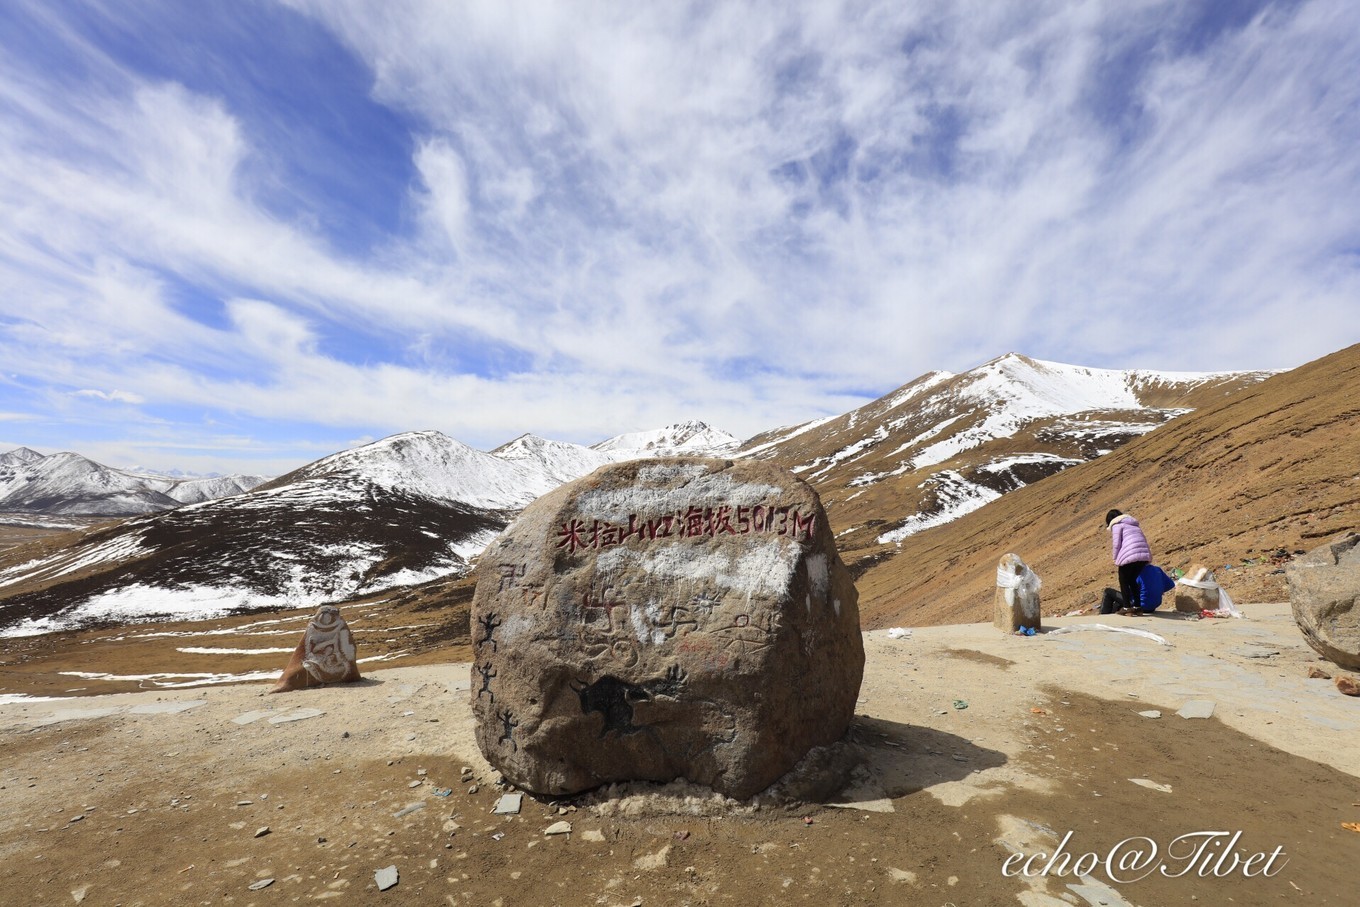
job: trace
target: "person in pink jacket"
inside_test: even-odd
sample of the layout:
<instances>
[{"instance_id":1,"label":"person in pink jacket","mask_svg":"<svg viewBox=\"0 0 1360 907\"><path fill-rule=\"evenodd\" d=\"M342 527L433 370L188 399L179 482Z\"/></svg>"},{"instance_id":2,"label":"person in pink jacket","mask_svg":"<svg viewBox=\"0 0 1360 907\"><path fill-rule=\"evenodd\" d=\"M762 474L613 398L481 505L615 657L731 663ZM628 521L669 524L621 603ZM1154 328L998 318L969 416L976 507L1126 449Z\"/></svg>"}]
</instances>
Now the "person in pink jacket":
<instances>
[{"instance_id":1,"label":"person in pink jacket","mask_svg":"<svg viewBox=\"0 0 1360 907\"><path fill-rule=\"evenodd\" d=\"M1117 509L1112 509L1107 513L1105 522L1112 535L1113 560L1117 567L1121 592L1126 603L1136 603L1140 601L1137 579L1139 574L1152 560L1149 544L1137 519Z\"/></svg>"}]
</instances>

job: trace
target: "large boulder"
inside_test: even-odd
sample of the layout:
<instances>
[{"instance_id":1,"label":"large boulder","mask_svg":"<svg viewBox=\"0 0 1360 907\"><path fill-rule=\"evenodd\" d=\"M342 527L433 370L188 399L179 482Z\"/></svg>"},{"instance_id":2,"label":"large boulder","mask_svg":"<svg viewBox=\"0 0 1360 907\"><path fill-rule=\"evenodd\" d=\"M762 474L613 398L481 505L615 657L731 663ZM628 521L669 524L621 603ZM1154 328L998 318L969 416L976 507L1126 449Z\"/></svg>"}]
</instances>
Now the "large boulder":
<instances>
[{"instance_id":1,"label":"large boulder","mask_svg":"<svg viewBox=\"0 0 1360 907\"><path fill-rule=\"evenodd\" d=\"M475 657L471 697L479 746L488 761L516 786L542 795L566 795L618 781L686 779L739 799L758 793L791 769L810 749L841 739L852 719L864 664L855 586L836 550L828 522L815 491L783 469L762 462L674 458L610 464L535 501L483 555L471 614Z\"/></svg>"},{"instance_id":2,"label":"large boulder","mask_svg":"<svg viewBox=\"0 0 1360 907\"><path fill-rule=\"evenodd\" d=\"M1352 533L1341 539L1318 548L1295 560L1285 569L1293 616L1308 643L1323 657L1344 668L1360 671L1360 535Z\"/></svg>"}]
</instances>

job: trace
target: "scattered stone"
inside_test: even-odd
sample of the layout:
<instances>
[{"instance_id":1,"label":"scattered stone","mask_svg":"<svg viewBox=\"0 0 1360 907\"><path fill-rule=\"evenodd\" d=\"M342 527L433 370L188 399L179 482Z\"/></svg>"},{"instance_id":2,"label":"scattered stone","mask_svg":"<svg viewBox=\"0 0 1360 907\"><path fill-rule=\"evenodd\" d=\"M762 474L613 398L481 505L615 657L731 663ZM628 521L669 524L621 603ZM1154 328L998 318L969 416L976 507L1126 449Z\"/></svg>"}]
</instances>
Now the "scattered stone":
<instances>
[{"instance_id":1,"label":"scattered stone","mask_svg":"<svg viewBox=\"0 0 1360 907\"><path fill-rule=\"evenodd\" d=\"M1286 573L1293 616L1307 643L1326 659L1343 668L1360 671L1360 534L1350 533L1340 540L1322 546L1291 562Z\"/></svg>"},{"instance_id":2,"label":"scattered stone","mask_svg":"<svg viewBox=\"0 0 1360 907\"><path fill-rule=\"evenodd\" d=\"M523 795L519 793L512 793L501 796L493 809L493 813L503 815L517 814L521 811Z\"/></svg>"},{"instance_id":3,"label":"scattered stone","mask_svg":"<svg viewBox=\"0 0 1360 907\"><path fill-rule=\"evenodd\" d=\"M360 679L356 646L352 632L335 605L322 605L313 616L280 679L271 691L276 693L302 689L323 684L356 681Z\"/></svg>"},{"instance_id":4,"label":"scattered stone","mask_svg":"<svg viewBox=\"0 0 1360 907\"><path fill-rule=\"evenodd\" d=\"M321 716L325 714L323 710L315 708L299 708L292 711L276 715L268 719L268 724L275 725L305 720Z\"/></svg>"},{"instance_id":5,"label":"scattered stone","mask_svg":"<svg viewBox=\"0 0 1360 907\"><path fill-rule=\"evenodd\" d=\"M993 624L1008 635L1023 628L1039 631L1041 618L1039 590L1041 583L1037 574L1014 553L1008 553L1001 558L997 568L996 591L994 597Z\"/></svg>"},{"instance_id":6,"label":"scattered stone","mask_svg":"<svg viewBox=\"0 0 1360 907\"><path fill-rule=\"evenodd\" d=\"M385 891L397 885L399 881L399 873L395 864L378 870L374 873L374 879L379 891Z\"/></svg>"},{"instance_id":7,"label":"scattered stone","mask_svg":"<svg viewBox=\"0 0 1360 907\"><path fill-rule=\"evenodd\" d=\"M606 840L603 832L597 829L590 829L580 833L581 840L585 842L602 843Z\"/></svg>"},{"instance_id":8,"label":"scattered stone","mask_svg":"<svg viewBox=\"0 0 1360 907\"><path fill-rule=\"evenodd\" d=\"M252 883L247 888L252 891L257 891L262 890L270 886L275 882L275 878L265 878Z\"/></svg>"},{"instance_id":9,"label":"scattered stone","mask_svg":"<svg viewBox=\"0 0 1360 907\"><path fill-rule=\"evenodd\" d=\"M70 892L72 898L75 903L82 903L84 900L91 886L87 884L75 889Z\"/></svg>"},{"instance_id":10,"label":"scattered stone","mask_svg":"<svg viewBox=\"0 0 1360 907\"><path fill-rule=\"evenodd\" d=\"M1158 719L1163 716L1160 710L1148 710L1137 713L1142 717L1153 719Z\"/></svg>"},{"instance_id":11,"label":"scattered stone","mask_svg":"<svg viewBox=\"0 0 1360 907\"><path fill-rule=\"evenodd\" d=\"M543 833L549 836L566 834L570 834L572 830L572 824L566 821L559 821L549 826Z\"/></svg>"},{"instance_id":12,"label":"scattered stone","mask_svg":"<svg viewBox=\"0 0 1360 907\"><path fill-rule=\"evenodd\" d=\"M1341 675L1336 678L1335 683L1338 690L1342 693L1349 696L1360 696L1360 682L1354 677L1347 675Z\"/></svg>"},{"instance_id":13,"label":"scattered stone","mask_svg":"<svg viewBox=\"0 0 1360 907\"><path fill-rule=\"evenodd\" d=\"M402 818L413 813L424 809L427 805L423 802L416 802L405 807L394 813L394 818Z\"/></svg>"},{"instance_id":14,"label":"scattered stone","mask_svg":"<svg viewBox=\"0 0 1360 907\"><path fill-rule=\"evenodd\" d=\"M238 807L243 807L253 805L253 800L242 800L238 801L234 804Z\"/></svg>"},{"instance_id":15,"label":"scattered stone","mask_svg":"<svg viewBox=\"0 0 1360 907\"><path fill-rule=\"evenodd\" d=\"M1172 793L1172 788L1170 785L1162 784L1143 778L1130 778L1128 780L1137 785L1162 792L1167 793Z\"/></svg>"},{"instance_id":16,"label":"scattered stone","mask_svg":"<svg viewBox=\"0 0 1360 907\"><path fill-rule=\"evenodd\" d=\"M1308 678L1313 679L1332 679L1332 675L1329 673L1315 666L1310 666L1308 672Z\"/></svg>"},{"instance_id":17,"label":"scattered stone","mask_svg":"<svg viewBox=\"0 0 1360 907\"><path fill-rule=\"evenodd\" d=\"M423 780L417 779L412 781L408 783L408 788L415 788L424 784Z\"/></svg>"},{"instance_id":18,"label":"scattered stone","mask_svg":"<svg viewBox=\"0 0 1360 907\"><path fill-rule=\"evenodd\" d=\"M242 714L232 719L233 723L244 726L274 713L274 709L266 710L253 710Z\"/></svg>"},{"instance_id":19,"label":"scattered stone","mask_svg":"<svg viewBox=\"0 0 1360 907\"><path fill-rule=\"evenodd\" d=\"M166 714L176 714L207 704L207 700L190 700L186 701L161 701L133 706L128 710L129 714L147 715Z\"/></svg>"},{"instance_id":20,"label":"scattered stone","mask_svg":"<svg viewBox=\"0 0 1360 907\"><path fill-rule=\"evenodd\" d=\"M1192 700L1185 703L1177 712L1180 717L1190 719L1206 719L1212 716L1215 706L1215 702L1204 700Z\"/></svg>"},{"instance_id":21,"label":"scattered stone","mask_svg":"<svg viewBox=\"0 0 1360 907\"><path fill-rule=\"evenodd\" d=\"M667 844L654 854L646 854L634 860L633 865L636 869L647 871L661 869L668 865L671 846Z\"/></svg>"},{"instance_id":22,"label":"scattered stone","mask_svg":"<svg viewBox=\"0 0 1360 907\"><path fill-rule=\"evenodd\" d=\"M854 583L836 550L829 523L814 490L787 471L766 462L662 458L611 464L536 500L482 556L472 615L474 654L471 691L479 747L488 761L519 789L555 796L586 791L615 781L685 779L735 798L747 798L772 784L813 748L842 738L854 713L864 662Z\"/></svg>"},{"instance_id":23,"label":"scattered stone","mask_svg":"<svg viewBox=\"0 0 1360 907\"><path fill-rule=\"evenodd\" d=\"M271 830L269 826L263 826L256 830L254 834L254 838L261 838L271 833Z\"/></svg>"}]
</instances>

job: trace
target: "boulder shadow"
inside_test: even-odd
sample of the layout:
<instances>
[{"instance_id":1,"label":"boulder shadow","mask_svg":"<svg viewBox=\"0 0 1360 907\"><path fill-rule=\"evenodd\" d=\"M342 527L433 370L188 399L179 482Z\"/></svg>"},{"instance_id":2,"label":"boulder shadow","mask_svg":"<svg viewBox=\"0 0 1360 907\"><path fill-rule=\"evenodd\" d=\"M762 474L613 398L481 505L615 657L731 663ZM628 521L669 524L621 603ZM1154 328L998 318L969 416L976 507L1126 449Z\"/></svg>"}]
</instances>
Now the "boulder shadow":
<instances>
[{"instance_id":1,"label":"boulder shadow","mask_svg":"<svg viewBox=\"0 0 1360 907\"><path fill-rule=\"evenodd\" d=\"M887 801L914 794L934 786L962 780L976 773L1005 765L1009 760L1005 753L976 745L964 737L934 728L857 715L846 738L860 756L846 785L825 802L888 811Z\"/></svg>"}]
</instances>

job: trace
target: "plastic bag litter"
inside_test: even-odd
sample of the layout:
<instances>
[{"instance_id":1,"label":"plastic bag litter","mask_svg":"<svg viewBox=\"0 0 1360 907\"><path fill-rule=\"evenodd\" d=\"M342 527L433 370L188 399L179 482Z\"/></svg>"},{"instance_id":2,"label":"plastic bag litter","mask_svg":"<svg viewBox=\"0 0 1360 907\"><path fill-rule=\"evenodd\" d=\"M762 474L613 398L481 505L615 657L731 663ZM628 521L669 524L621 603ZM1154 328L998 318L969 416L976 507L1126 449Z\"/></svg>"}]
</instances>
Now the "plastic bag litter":
<instances>
[{"instance_id":1,"label":"plastic bag litter","mask_svg":"<svg viewBox=\"0 0 1360 907\"><path fill-rule=\"evenodd\" d=\"M997 570L997 586L1006 589L1017 589L1026 594L1036 592L1041 586L1041 581L1038 575L1027 566L1021 565L1025 568L1018 574L999 566Z\"/></svg>"},{"instance_id":2,"label":"plastic bag litter","mask_svg":"<svg viewBox=\"0 0 1360 907\"><path fill-rule=\"evenodd\" d=\"M913 630L900 627L895 627L887 630L887 637L891 639L898 639L911 638Z\"/></svg>"},{"instance_id":3,"label":"plastic bag litter","mask_svg":"<svg viewBox=\"0 0 1360 907\"><path fill-rule=\"evenodd\" d=\"M1118 627L1102 624L1087 624L1067 626L1050 630L1044 634L1044 638L1056 636L1067 633L1097 630L1127 634L1149 639L1162 645L1170 647L1172 644L1163 637L1152 632L1129 627Z\"/></svg>"},{"instance_id":4,"label":"plastic bag litter","mask_svg":"<svg viewBox=\"0 0 1360 907\"><path fill-rule=\"evenodd\" d=\"M1178 584L1197 589L1209 591L1217 590L1218 594L1219 606L1213 613L1218 617L1245 618L1244 614L1237 608L1227 592L1212 579L1194 580L1183 577L1177 580Z\"/></svg>"}]
</instances>

